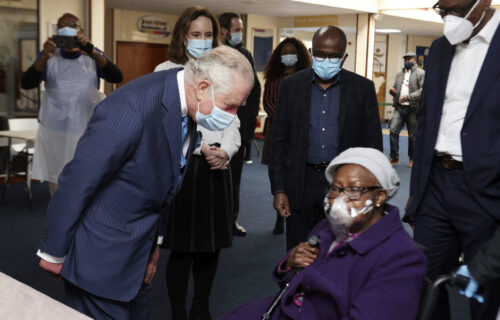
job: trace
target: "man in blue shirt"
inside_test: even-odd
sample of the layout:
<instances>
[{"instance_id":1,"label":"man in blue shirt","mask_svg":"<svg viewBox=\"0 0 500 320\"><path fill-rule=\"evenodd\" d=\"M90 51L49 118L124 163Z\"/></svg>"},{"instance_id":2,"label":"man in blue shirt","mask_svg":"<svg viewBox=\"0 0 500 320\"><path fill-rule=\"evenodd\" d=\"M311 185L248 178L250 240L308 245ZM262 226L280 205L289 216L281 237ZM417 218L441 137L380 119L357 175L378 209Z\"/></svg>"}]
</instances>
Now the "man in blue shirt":
<instances>
[{"instance_id":1,"label":"man in blue shirt","mask_svg":"<svg viewBox=\"0 0 500 320\"><path fill-rule=\"evenodd\" d=\"M373 82L342 68L347 56L346 51L347 41L345 33L339 28L332 26L326 26L319 29L313 37L313 67L298 72L284 79L281 85L271 135L269 153L269 173L274 201L274 207L283 217L287 217L287 250L306 240L307 235L318 222L324 218L323 201L328 184L324 176L324 171L328 163L338 154L344 150L353 147L369 147L383 150L381 128L375 90Z\"/></svg>"}]
</instances>

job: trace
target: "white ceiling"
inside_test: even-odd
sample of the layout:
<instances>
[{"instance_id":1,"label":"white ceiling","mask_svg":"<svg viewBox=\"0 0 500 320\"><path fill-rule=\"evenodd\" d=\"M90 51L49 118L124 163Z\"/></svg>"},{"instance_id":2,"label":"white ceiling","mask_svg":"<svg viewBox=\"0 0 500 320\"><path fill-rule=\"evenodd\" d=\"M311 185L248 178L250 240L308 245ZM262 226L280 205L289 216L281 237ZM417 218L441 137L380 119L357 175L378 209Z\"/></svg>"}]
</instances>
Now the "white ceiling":
<instances>
[{"instance_id":1,"label":"white ceiling","mask_svg":"<svg viewBox=\"0 0 500 320\"><path fill-rule=\"evenodd\" d=\"M150 12L160 12L178 14L188 7L198 5L211 9L215 14L219 14L230 11L234 12L254 14L268 16L298 16L319 15L356 13L360 11L349 10L327 6L316 5L297 2L290 0L143 0L139 1L135 0L107 0L106 2L108 7Z\"/></svg>"},{"instance_id":2,"label":"white ceiling","mask_svg":"<svg viewBox=\"0 0 500 320\"><path fill-rule=\"evenodd\" d=\"M405 34L436 37L442 35L443 28L443 24L439 23L424 21L410 19L393 16L386 15L382 15L382 17L376 21L376 29L399 29Z\"/></svg>"},{"instance_id":3,"label":"white ceiling","mask_svg":"<svg viewBox=\"0 0 500 320\"><path fill-rule=\"evenodd\" d=\"M107 0L106 2L108 7L147 12L158 12L174 14L179 14L186 8L190 6L199 5L209 8L216 14L229 11L268 16L286 17L337 14L346 14L359 13L362 11L357 11L318 5L303 3L290 0L179 0ZM381 28L388 29L398 29L403 31L403 33L425 36L439 36L442 32L442 24L408 19L386 15L382 15L382 18L377 21L377 29Z\"/></svg>"}]
</instances>

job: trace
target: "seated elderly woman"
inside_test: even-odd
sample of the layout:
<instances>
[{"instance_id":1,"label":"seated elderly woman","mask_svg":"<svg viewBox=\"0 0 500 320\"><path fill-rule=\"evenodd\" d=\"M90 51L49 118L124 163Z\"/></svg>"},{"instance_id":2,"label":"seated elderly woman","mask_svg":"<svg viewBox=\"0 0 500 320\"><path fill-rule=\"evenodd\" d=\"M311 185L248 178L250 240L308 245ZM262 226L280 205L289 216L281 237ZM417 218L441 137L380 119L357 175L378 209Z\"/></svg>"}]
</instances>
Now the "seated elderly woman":
<instances>
[{"instance_id":1,"label":"seated elderly woman","mask_svg":"<svg viewBox=\"0 0 500 320\"><path fill-rule=\"evenodd\" d=\"M324 172L331 187L325 198L325 211L327 218L317 224L310 234L310 241L299 244L284 257L273 272L273 277L283 290L277 296L248 304L222 317L222 319L293 319L412 320L416 317L426 269L426 258L404 229L401 222L398 208L386 203L399 189L399 177L383 153L372 148L352 148L343 152L332 161ZM319 243L314 246L313 236L319 237Z\"/></svg>"}]
</instances>

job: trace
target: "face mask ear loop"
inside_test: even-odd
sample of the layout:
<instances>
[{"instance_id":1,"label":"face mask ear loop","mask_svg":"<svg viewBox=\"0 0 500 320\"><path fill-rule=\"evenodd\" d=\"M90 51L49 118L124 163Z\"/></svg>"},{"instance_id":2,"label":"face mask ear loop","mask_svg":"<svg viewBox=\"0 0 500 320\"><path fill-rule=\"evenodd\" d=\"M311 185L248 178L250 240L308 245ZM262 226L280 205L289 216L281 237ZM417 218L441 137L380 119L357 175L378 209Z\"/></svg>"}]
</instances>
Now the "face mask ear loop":
<instances>
[{"instance_id":1,"label":"face mask ear loop","mask_svg":"<svg viewBox=\"0 0 500 320\"><path fill-rule=\"evenodd\" d=\"M475 9L481 0L476 0L476 2L466 15L463 19L467 19L470 15Z\"/></svg>"},{"instance_id":2,"label":"face mask ear loop","mask_svg":"<svg viewBox=\"0 0 500 320\"><path fill-rule=\"evenodd\" d=\"M486 13L486 11L483 11L483 13L481 17L478 21L473 27L474 30L482 21Z\"/></svg>"}]
</instances>

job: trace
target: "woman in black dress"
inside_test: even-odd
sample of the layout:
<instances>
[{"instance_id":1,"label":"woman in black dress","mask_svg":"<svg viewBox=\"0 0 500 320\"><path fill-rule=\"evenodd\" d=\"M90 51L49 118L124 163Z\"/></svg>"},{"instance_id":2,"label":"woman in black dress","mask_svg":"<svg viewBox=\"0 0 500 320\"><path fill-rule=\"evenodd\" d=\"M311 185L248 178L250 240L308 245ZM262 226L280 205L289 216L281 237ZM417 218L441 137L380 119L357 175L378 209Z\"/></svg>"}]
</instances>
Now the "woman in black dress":
<instances>
[{"instance_id":1,"label":"woman in black dress","mask_svg":"<svg viewBox=\"0 0 500 320\"><path fill-rule=\"evenodd\" d=\"M229 127L221 131L210 131L201 126L196 127L202 134L202 142L200 147L196 149L186 169L181 188L171 206L166 237L161 247L171 249L166 269L166 278L173 319L187 319L186 303L189 275L192 270L194 282L194 298L189 314L189 319L204 320L211 319L209 308L209 297L217 266L220 249L232 247L233 218L232 187L229 161L238 150L241 143L239 128L240 122L237 117ZM155 72L183 66L190 59L195 59L204 52L196 49L202 47L206 50L218 46L219 27L216 17L207 9L199 7L189 7L181 14L174 28L172 41L167 54L168 60L156 67ZM192 46L193 39L197 41L196 46Z\"/></svg>"}]
</instances>

